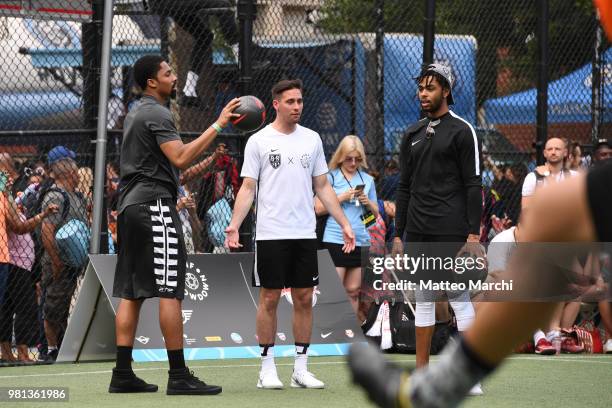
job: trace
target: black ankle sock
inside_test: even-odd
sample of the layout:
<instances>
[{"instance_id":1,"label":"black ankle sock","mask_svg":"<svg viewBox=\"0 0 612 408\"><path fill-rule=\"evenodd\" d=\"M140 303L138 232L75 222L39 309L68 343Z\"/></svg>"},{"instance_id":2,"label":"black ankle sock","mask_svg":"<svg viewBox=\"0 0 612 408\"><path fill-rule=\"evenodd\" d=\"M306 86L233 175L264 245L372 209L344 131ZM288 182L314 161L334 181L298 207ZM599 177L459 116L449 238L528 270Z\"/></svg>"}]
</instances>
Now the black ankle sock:
<instances>
[{"instance_id":1,"label":"black ankle sock","mask_svg":"<svg viewBox=\"0 0 612 408\"><path fill-rule=\"evenodd\" d=\"M126 346L117 346L117 350L116 367L118 369L131 369L132 353L132 347Z\"/></svg>"},{"instance_id":2,"label":"black ankle sock","mask_svg":"<svg viewBox=\"0 0 612 408\"><path fill-rule=\"evenodd\" d=\"M296 354L301 354L306 355L307 353L308 348L310 344L308 343L300 343L296 342L295 345L296 350Z\"/></svg>"},{"instance_id":3,"label":"black ankle sock","mask_svg":"<svg viewBox=\"0 0 612 408\"><path fill-rule=\"evenodd\" d=\"M185 364L184 358L183 349L180 349L176 350L167 350L167 352L170 368L171 370L182 369L186 367Z\"/></svg>"}]
</instances>

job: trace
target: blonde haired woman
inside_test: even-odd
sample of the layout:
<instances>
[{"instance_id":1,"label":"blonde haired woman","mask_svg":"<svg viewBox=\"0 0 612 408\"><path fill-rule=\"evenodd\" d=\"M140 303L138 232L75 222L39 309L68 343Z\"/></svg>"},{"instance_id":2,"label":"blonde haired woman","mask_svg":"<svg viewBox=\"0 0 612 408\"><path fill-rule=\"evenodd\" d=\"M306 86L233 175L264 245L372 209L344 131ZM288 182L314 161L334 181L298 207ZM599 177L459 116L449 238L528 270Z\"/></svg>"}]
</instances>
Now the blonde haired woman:
<instances>
[{"instance_id":1,"label":"blonde haired woman","mask_svg":"<svg viewBox=\"0 0 612 408\"><path fill-rule=\"evenodd\" d=\"M357 136L350 135L344 137L339 144L328 165L329 169L328 179L337 195L344 213L349 220L355 234L356 242L355 250L349 254L342 251L343 239L342 230L333 217L328 217L323 234L323 243L325 248L329 250L338 274L346 290L353 308L357 314L362 275L362 252L367 251L370 244L370 237L365 223L369 218L374 222L378 214L377 198L373 178L363 170L368 168L363 144ZM328 214L319 199L315 197L315 211L318 216Z\"/></svg>"},{"instance_id":2,"label":"blonde haired woman","mask_svg":"<svg viewBox=\"0 0 612 408\"><path fill-rule=\"evenodd\" d=\"M92 192L93 182L94 178L92 169L88 167L82 167L78 169L79 183L78 181L77 190L79 191L88 198L92 196Z\"/></svg>"}]
</instances>

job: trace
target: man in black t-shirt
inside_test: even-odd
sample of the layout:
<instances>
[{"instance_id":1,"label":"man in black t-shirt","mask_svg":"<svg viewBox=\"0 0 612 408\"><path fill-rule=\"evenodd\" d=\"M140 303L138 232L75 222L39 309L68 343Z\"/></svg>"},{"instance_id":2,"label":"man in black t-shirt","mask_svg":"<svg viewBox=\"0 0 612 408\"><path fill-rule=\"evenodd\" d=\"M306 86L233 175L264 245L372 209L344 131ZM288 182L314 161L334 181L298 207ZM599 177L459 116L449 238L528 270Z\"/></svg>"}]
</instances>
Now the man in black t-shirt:
<instances>
[{"instance_id":1,"label":"man in black t-shirt","mask_svg":"<svg viewBox=\"0 0 612 408\"><path fill-rule=\"evenodd\" d=\"M160 325L165 341L170 366L167 395L208 395L221 393L221 387L206 384L193 375L185 365L183 353L183 333L181 302L184 296L185 267L186 263L185 246L180 232L181 224L176 209L179 175L179 169L186 169L207 147L236 114L231 112L240 104L238 99L232 100L223 110L216 122L197 138L188 144L183 144L177 131L170 111L165 105L176 92L176 76L161 56L147 55L136 61L133 70L135 81L143 90L143 98L126 117L121 154L117 228L118 242L118 256L112 296L121 298L116 317L117 359L109 388L111 393L144 392L155 392L159 387L147 383L135 376L131 366L132 349L141 305L146 298L158 297Z\"/></svg>"},{"instance_id":2,"label":"man in black t-shirt","mask_svg":"<svg viewBox=\"0 0 612 408\"><path fill-rule=\"evenodd\" d=\"M437 258L452 257L461 252L468 252L484 259L484 254L479 245L482 202L480 147L473 127L449 109L449 105L453 103L452 88L454 80L450 67L442 64L431 64L424 67L416 81L421 108L428 116L409 128L402 142L400 154L400 178L396 194L396 232L394 240L394 253L403 252L403 240L414 249L414 243L427 243L419 246L434 255L432 249L443 248L440 254L435 254ZM416 360L417 368L429 363L430 347L435 325L435 295L429 291L417 291L415 316ZM459 331L466 330L474 319L474 310L467 291L453 293L447 292L450 303L454 310ZM474 394L481 394L479 387L475 387Z\"/></svg>"}]
</instances>

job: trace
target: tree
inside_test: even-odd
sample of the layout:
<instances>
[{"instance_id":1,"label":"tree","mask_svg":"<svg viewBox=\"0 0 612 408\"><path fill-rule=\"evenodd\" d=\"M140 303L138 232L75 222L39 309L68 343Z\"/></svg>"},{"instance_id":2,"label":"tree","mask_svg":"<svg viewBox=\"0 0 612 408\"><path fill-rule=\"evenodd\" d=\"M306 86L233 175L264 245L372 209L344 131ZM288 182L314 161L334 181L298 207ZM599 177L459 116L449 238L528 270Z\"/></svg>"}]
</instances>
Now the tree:
<instances>
[{"instance_id":1,"label":"tree","mask_svg":"<svg viewBox=\"0 0 612 408\"><path fill-rule=\"evenodd\" d=\"M526 0L499 1L495 0L437 0L436 5L436 34L474 35L478 45L477 68L477 100L479 105L489 98L534 87L537 77L537 40L535 36L537 25L537 2ZM550 17L549 22L550 66L549 77L553 80L591 61L596 25L593 6L591 0L549 0ZM376 0L326 0L322 9L323 19L320 24L323 29L330 33L374 32ZM384 0L384 23L386 32L423 33L424 1ZM498 91L498 74L507 72L508 84Z\"/></svg>"}]
</instances>

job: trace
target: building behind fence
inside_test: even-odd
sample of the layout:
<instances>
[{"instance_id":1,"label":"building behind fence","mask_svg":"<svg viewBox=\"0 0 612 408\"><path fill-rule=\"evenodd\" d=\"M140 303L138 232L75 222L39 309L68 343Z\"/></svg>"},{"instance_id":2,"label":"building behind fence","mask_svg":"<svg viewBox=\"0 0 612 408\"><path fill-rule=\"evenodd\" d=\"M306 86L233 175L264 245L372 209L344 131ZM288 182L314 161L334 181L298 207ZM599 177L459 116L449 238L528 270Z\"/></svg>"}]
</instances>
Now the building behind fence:
<instances>
[{"instance_id":1,"label":"building behind fence","mask_svg":"<svg viewBox=\"0 0 612 408\"><path fill-rule=\"evenodd\" d=\"M268 107L268 121L274 118L269 88L281 78L300 78L305 82L303 125L320 132L328 158L344 135L355 134L363 139L380 198L392 202L399 175L398 149L405 129L421 117L414 80L423 62L425 1L377 0L258 0L253 10L250 1L212 0L185 1L165 0L119 0L114 2L111 61L112 69L107 119L108 141L106 157L104 243L112 253L114 246L118 170L123 118L141 95L130 76L130 67L140 56L153 53L164 55L178 75L179 97L170 104L178 127L187 141L208 127L231 98L246 93L257 95ZM17 246L14 229L30 218L57 231L73 217L90 224L99 85L102 1L57 2L63 11L40 13L33 2L0 0L0 149L4 159L15 162L15 171L2 197L0 221L0 247L12 251L0 273L0 304L4 304L0 330L3 360L11 362L11 349L22 358L48 358L48 343L59 344L82 267L52 264L40 224ZM485 214L505 216L520 198L520 185L525 174L535 166L538 50L537 45L538 2L523 0L501 1L440 0L436 2L434 61L451 64L456 79L453 110L473 125L483 144L483 183L486 195ZM602 35L590 1L549 0L548 134L581 143L586 162L593 139L612 136L612 52ZM186 197L179 203L187 220L184 231L191 236L191 252L223 252L218 233L228 216L210 210L224 196L231 201L240 186L238 176L246 136L229 127L211 146L197 175L185 183ZM51 175L64 179L58 184L69 193L67 201L61 192L42 194ZM45 214L43 204L56 203L60 212ZM196 208L188 211L187 201L194 201ZM69 201L71 214L62 214Z\"/></svg>"}]
</instances>

